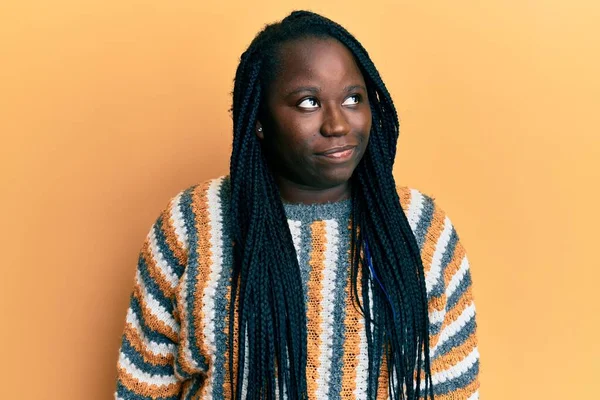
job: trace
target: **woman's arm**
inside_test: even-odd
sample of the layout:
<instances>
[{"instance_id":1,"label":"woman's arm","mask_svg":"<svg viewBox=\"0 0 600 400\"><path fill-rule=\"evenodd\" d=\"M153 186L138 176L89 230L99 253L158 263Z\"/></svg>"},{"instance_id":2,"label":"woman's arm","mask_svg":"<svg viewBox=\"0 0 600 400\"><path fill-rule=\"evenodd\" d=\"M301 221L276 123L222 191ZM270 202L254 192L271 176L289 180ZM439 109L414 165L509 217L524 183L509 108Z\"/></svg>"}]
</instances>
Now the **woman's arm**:
<instances>
[{"instance_id":1,"label":"woman's arm","mask_svg":"<svg viewBox=\"0 0 600 400\"><path fill-rule=\"evenodd\" d=\"M429 198L425 198L424 202L431 202L434 206L430 208L432 215L431 221L422 250L426 273L426 282L428 290L430 325L430 346L431 368L435 400L479 399L479 354L477 344L475 310L473 299L471 274L467 255L453 224L443 210Z\"/></svg>"},{"instance_id":2,"label":"woman's arm","mask_svg":"<svg viewBox=\"0 0 600 400\"><path fill-rule=\"evenodd\" d=\"M184 374L176 369L180 326L176 307L175 292L187 262L187 236L185 227L180 216L181 194L171 200L168 207L163 211L148 233L139 256L133 290L130 300L117 366L117 380L115 398L124 400L153 398L178 399L182 390Z\"/></svg>"},{"instance_id":3,"label":"woman's arm","mask_svg":"<svg viewBox=\"0 0 600 400\"><path fill-rule=\"evenodd\" d=\"M435 400L479 399L479 354L477 346L475 307L473 300L471 275L467 255L453 224L441 207L430 197L414 189L403 187L399 189L400 199L421 251L426 280L428 299L430 326L430 348L431 370ZM424 381L420 386L424 390Z\"/></svg>"},{"instance_id":4,"label":"woman's arm","mask_svg":"<svg viewBox=\"0 0 600 400\"><path fill-rule=\"evenodd\" d=\"M479 377L479 354L477 346L475 307L472 294L471 277L468 260L461 243L457 242L455 251L457 254L444 272L445 292L437 299L430 300L430 314L431 326L430 331L431 365L435 399L478 399Z\"/></svg>"}]
</instances>

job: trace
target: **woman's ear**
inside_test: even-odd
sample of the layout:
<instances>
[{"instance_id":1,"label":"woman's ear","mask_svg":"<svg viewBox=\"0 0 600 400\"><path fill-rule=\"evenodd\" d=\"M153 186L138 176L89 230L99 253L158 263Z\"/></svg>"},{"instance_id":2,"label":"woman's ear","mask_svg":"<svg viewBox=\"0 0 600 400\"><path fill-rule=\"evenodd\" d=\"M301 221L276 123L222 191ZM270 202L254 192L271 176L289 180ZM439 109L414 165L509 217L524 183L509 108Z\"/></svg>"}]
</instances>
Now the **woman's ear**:
<instances>
[{"instance_id":1,"label":"woman's ear","mask_svg":"<svg viewBox=\"0 0 600 400\"><path fill-rule=\"evenodd\" d=\"M257 136L260 140L263 140L264 138L264 132L262 124L257 119L255 126L255 132Z\"/></svg>"}]
</instances>

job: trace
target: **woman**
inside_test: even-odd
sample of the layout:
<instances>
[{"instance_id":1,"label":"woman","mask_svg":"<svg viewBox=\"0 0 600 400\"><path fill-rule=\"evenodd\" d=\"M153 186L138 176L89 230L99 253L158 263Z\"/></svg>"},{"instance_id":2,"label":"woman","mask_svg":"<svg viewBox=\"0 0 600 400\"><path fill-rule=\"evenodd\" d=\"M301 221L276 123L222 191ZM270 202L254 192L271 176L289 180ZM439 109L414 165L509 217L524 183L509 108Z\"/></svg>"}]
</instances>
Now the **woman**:
<instances>
[{"instance_id":1,"label":"woman","mask_svg":"<svg viewBox=\"0 0 600 400\"><path fill-rule=\"evenodd\" d=\"M413 189L396 186L392 173L398 134L398 118L388 91L363 46L341 26L317 14L301 11L263 29L243 54L236 73L233 100L234 139L229 175L188 189L174 197L151 230L141 252L118 364L117 398L312 399L436 398L443 399L478 398L478 357L468 261L450 221L432 199Z\"/></svg>"}]
</instances>

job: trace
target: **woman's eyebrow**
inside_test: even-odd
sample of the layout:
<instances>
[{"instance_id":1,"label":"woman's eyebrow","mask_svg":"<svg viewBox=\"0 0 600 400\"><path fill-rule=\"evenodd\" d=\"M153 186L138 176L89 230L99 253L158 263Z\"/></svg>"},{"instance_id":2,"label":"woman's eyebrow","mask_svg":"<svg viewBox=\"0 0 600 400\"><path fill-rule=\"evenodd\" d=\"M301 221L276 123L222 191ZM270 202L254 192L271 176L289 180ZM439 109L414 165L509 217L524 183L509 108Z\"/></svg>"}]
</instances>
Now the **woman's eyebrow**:
<instances>
[{"instance_id":1,"label":"woman's eyebrow","mask_svg":"<svg viewBox=\"0 0 600 400\"><path fill-rule=\"evenodd\" d=\"M346 92L349 92L361 89L366 92L367 91L365 86L363 85L357 84L355 85L351 85L344 88L345 93Z\"/></svg>"},{"instance_id":2,"label":"woman's eyebrow","mask_svg":"<svg viewBox=\"0 0 600 400\"><path fill-rule=\"evenodd\" d=\"M319 87L309 86L303 86L296 88L286 94L285 97L287 98L302 92L309 92L314 94L318 94L321 90Z\"/></svg>"}]
</instances>

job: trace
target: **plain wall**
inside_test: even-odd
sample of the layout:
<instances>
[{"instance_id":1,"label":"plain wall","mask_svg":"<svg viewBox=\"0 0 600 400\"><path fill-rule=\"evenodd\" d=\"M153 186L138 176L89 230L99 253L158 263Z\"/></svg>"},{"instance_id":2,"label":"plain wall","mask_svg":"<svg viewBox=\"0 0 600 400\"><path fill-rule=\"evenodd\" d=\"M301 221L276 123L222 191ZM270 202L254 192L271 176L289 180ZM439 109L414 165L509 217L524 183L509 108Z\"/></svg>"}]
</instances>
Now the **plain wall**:
<instances>
[{"instance_id":1,"label":"plain wall","mask_svg":"<svg viewBox=\"0 0 600 400\"><path fill-rule=\"evenodd\" d=\"M398 183L411 186L435 197L455 224L470 257L478 315L482 394L484 400L596 398L594 381L600 373L598 335L600 264L598 254L600 155L600 3L593 0L547 1L302 1L71 1L33 2L13 0L0 5L0 144L2 220L0 294L1 298L3 358L0 374L3 399L102 399L112 397L118 349L139 249L149 228L170 197L189 185L227 173L231 142L230 93L238 57L265 23L280 19L296 8L310 8L340 22L358 37L371 54L395 100L402 124L395 172Z\"/></svg>"}]
</instances>

